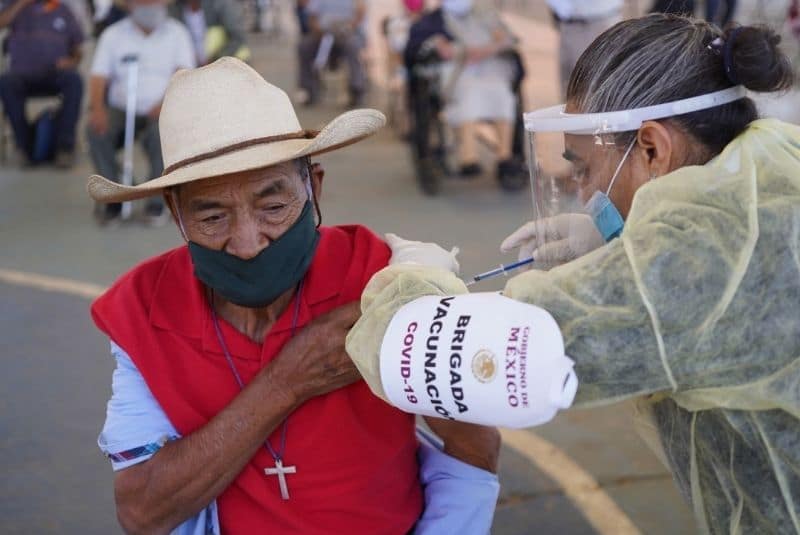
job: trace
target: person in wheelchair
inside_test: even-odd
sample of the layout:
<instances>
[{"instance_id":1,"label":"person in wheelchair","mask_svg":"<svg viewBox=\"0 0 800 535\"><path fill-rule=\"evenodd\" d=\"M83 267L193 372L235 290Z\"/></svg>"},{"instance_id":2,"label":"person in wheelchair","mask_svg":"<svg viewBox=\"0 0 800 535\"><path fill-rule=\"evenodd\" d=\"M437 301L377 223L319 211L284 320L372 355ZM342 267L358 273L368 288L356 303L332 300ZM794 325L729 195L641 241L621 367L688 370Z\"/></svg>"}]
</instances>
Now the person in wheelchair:
<instances>
[{"instance_id":1,"label":"person in wheelchair","mask_svg":"<svg viewBox=\"0 0 800 535\"><path fill-rule=\"evenodd\" d=\"M0 98L4 112L11 126L23 166L35 163L34 150L35 129L24 113L27 98L45 96L61 96L61 103L55 122L55 164L61 168L69 168L74 164L76 132L83 94L83 81L77 68L82 57L81 46L84 39L82 29L69 7L58 0L39 1L29 0L0 0L0 29L9 28L9 32L0 46L0 55L8 54L10 64L6 72L0 74Z\"/></svg>"},{"instance_id":2,"label":"person in wheelchair","mask_svg":"<svg viewBox=\"0 0 800 535\"><path fill-rule=\"evenodd\" d=\"M366 43L363 25L366 12L365 2L361 0L309 0L306 9L309 32L302 37L298 48L299 70L299 86L303 94L299 100L306 105L311 105L319 98L320 88L319 72L331 60L343 59L347 63L348 73L349 107L356 107L362 104L366 86L366 71L361 59L361 53ZM333 39L332 43L325 44L328 39Z\"/></svg>"},{"instance_id":3,"label":"person in wheelchair","mask_svg":"<svg viewBox=\"0 0 800 535\"><path fill-rule=\"evenodd\" d=\"M478 155L478 137L479 125L484 122L491 123L496 133L497 178L505 189L518 189L525 182L518 179L522 173L522 144L515 141L515 129L518 125L517 117L520 113L519 86L524 75L521 59L515 49L516 40L500 18L498 12L487 3L477 3L472 0L444 0L440 8L429 13L412 26L404 56L407 67L413 78L421 71L414 68L421 63L439 62L437 78L438 82L423 88L418 79L409 84L411 103L420 99L430 100L430 95L421 93L433 92L445 122L456 131L460 175L464 177L476 176L482 173ZM421 113L419 107L412 104L417 121L416 129L425 128L419 121Z\"/></svg>"}]
</instances>

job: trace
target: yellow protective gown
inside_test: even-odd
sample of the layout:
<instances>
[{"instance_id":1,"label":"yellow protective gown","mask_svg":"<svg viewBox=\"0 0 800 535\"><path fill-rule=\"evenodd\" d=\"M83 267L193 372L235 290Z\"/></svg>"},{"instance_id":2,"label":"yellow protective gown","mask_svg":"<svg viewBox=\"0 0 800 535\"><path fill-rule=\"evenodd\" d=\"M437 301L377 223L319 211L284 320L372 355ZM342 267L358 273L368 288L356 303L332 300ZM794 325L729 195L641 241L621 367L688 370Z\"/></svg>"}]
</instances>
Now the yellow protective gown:
<instances>
[{"instance_id":1,"label":"yellow protective gown","mask_svg":"<svg viewBox=\"0 0 800 535\"><path fill-rule=\"evenodd\" d=\"M700 531L714 533L800 533L800 128L775 120L756 120L707 165L684 167L638 189L622 236L582 258L548 271L529 271L508 281L504 295L539 306L552 313L563 333L567 355L574 359L580 384L576 405L597 405L635 397L649 400L650 414L660 437L660 446L680 488L693 507ZM463 293L467 288L453 276L438 270L393 266L377 274L362 298L363 316L348 337L347 349L377 394L382 394L378 370L380 343L391 316L402 305L422 295Z\"/></svg>"}]
</instances>

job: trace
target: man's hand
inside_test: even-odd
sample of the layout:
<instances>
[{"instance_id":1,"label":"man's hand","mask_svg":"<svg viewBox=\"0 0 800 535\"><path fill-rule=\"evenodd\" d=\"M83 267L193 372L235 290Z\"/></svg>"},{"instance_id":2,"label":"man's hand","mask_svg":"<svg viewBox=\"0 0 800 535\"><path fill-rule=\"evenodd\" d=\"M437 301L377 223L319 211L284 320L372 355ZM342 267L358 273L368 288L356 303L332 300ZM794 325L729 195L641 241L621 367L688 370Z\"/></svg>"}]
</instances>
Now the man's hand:
<instances>
[{"instance_id":1,"label":"man's hand","mask_svg":"<svg viewBox=\"0 0 800 535\"><path fill-rule=\"evenodd\" d=\"M90 111L89 121L90 127L94 132L100 135L104 135L108 129L108 112L106 106L97 106Z\"/></svg>"},{"instance_id":2,"label":"man's hand","mask_svg":"<svg viewBox=\"0 0 800 535\"><path fill-rule=\"evenodd\" d=\"M342 306L316 318L287 343L271 365L264 369L275 379L277 384L285 384L290 395L300 404L311 398L328 393L353 383L361 378L355 366L345 350L345 339L348 332L361 315L360 307L357 301Z\"/></svg>"},{"instance_id":3,"label":"man's hand","mask_svg":"<svg viewBox=\"0 0 800 535\"><path fill-rule=\"evenodd\" d=\"M501 438L497 428L431 417L425 417L426 422L433 432L444 441L444 452L457 459L474 466L493 473L497 473Z\"/></svg>"}]
</instances>

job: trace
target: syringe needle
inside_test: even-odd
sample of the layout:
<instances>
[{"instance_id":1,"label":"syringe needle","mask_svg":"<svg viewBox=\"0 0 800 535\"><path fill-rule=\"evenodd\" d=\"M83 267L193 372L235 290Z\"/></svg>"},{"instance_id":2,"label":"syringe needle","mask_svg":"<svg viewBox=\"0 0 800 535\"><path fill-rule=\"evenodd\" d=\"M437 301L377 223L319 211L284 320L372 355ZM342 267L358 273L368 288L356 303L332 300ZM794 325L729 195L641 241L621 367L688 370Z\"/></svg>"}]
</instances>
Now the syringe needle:
<instances>
[{"instance_id":1,"label":"syringe needle","mask_svg":"<svg viewBox=\"0 0 800 535\"><path fill-rule=\"evenodd\" d=\"M466 286L468 287L478 282L492 278L502 274L504 275L511 271L534 262L534 259L532 258L523 259L519 261L506 265L501 264L499 267L477 275L473 277L470 281L466 282Z\"/></svg>"}]
</instances>

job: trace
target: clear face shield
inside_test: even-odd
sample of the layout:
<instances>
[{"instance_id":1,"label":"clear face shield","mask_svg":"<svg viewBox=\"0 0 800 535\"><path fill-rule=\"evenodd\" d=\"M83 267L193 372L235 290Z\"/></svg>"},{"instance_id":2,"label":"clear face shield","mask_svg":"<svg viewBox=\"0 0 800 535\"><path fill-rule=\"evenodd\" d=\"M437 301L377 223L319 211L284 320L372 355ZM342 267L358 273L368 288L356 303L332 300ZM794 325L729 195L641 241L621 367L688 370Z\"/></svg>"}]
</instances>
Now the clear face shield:
<instances>
[{"instance_id":1,"label":"clear face shield","mask_svg":"<svg viewBox=\"0 0 800 535\"><path fill-rule=\"evenodd\" d=\"M526 232L527 241L520 249L520 258L533 256L535 267L546 269L575 259L620 236L624 223L623 218L612 199L632 196L629 172L625 168L636 145L636 133L644 121L662 119L725 104L746 96L746 89L737 87L678 101L642 108L603 113L565 114L563 104L525 114L525 125L530 146L529 162L533 205L533 219Z\"/></svg>"},{"instance_id":2,"label":"clear face shield","mask_svg":"<svg viewBox=\"0 0 800 535\"><path fill-rule=\"evenodd\" d=\"M527 245L535 260L535 266L545 269L570 261L600 246L619 235L624 222L609 197L626 162L635 143L635 136L632 143L620 144L618 136L610 133L568 134L557 132L529 132L534 234L534 241Z\"/></svg>"}]
</instances>

